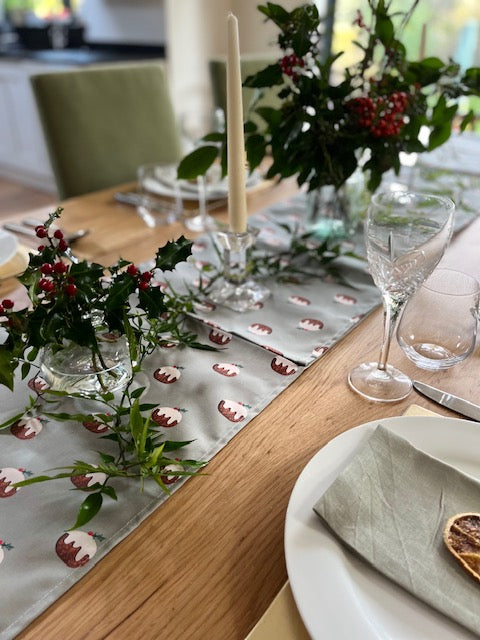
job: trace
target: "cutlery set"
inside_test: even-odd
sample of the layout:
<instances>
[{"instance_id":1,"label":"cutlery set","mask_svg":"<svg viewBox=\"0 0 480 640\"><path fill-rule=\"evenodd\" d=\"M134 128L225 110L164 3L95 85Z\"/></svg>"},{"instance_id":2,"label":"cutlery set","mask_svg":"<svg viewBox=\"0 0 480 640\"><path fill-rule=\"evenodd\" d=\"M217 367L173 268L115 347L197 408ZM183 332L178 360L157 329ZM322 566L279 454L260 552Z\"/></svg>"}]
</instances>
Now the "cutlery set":
<instances>
[{"instance_id":1,"label":"cutlery set","mask_svg":"<svg viewBox=\"0 0 480 640\"><path fill-rule=\"evenodd\" d=\"M2 226L5 230L30 238L36 238L36 233L35 228L43 222L36 219L26 218L20 223L6 223ZM65 234L65 239L68 244L74 243L81 238L85 237L89 233L89 229L79 229L77 231Z\"/></svg>"},{"instance_id":2,"label":"cutlery set","mask_svg":"<svg viewBox=\"0 0 480 640\"><path fill-rule=\"evenodd\" d=\"M114 195L115 200L120 203L137 207L146 204L148 201L148 208L162 212L175 212L176 208L175 204L170 200L166 200L156 197L152 197L136 192L116 192ZM227 204L227 198L222 198L211 201L206 204L206 210L211 211L223 207Z\"/></svg>"}]
</instances>

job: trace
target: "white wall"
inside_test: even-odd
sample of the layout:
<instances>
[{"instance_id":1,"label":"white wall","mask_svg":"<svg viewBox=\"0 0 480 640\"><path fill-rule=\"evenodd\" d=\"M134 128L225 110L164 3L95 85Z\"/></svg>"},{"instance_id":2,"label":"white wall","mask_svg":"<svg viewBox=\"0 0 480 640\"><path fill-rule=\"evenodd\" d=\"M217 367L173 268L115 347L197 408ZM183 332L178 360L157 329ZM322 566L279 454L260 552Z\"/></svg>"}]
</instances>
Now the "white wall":
<instances>
[{"instance_id":1,"label":"white wall","mask_svg":"<svg viewBox=\"0 0 480 640\"><path fill-rule=\"evenodd\" d=\"M89 42L161 45L165 43L166 33L165 29L164 0L83 0L80 6L79 13L86 26L85 38ZM178 0L179 4L184 0Z\"/></svg>"}]
</instances>

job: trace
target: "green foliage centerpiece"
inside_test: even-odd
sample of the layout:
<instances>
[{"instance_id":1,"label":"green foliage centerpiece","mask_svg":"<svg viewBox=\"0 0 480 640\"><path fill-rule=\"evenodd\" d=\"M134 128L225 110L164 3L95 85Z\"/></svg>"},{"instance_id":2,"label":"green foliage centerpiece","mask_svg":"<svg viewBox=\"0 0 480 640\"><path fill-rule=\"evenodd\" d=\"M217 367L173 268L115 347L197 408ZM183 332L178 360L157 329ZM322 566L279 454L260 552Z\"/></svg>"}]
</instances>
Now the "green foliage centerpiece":
<instances>
[{"instance_id":1,"label":"green foliage centerpiece","mask_svg":"<svg viewBox=\"0 0 480 640\"><path fill-rule=\"evenodd\" d=\"M253 105L245 123L245 139L247 158L251 170L260 165L266 157L272 158L265 177L279 180L296 175L299 185L306 184L310 191L329 184L338 190L359 166L366 174L369 190L377 190L385 171L400 171L400 152L424 153L442 145L450 136L454 122L463 130L474 118L472 111L459 117L459 99L463 96L480 96L480 68L471 68L462 73L459 64L433 57L412 61L408 60L405 47L400 40L402 31L411 18L419 0L415 0L406 10L394 13L391 2L383 0L368 0L369 15L357 14L358 39L355 43L361 53L360 60L339 75L334 70L334 65L343 53L326 57L323 51L323 22L314 4L304 4L290 11L272 2L259 6L259 11L277 26L279 31L277 42L281 52L279 59L245 80L244 86L257 89L260 95L266 89L273 91L278 99L277 107ZM180 176L190 178L205 170L219 155L226 173L225 137L216 132L204 137L205 145L186 157L180 165ZM422 127L429 132L428 143L422 143L418 136Z\"/></svg>"}]
</instances>

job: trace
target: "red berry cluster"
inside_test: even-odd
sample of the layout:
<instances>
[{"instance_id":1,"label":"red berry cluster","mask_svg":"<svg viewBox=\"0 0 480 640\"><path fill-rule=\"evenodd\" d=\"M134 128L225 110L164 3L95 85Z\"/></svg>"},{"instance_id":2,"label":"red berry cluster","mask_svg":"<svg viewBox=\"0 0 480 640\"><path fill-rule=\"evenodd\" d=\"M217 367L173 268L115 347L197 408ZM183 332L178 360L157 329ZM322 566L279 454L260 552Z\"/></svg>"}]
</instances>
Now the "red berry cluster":
<instances>
[{"instance_id":1,"label":"red berry cluster","mask_svg":"<svg viewBox=\"0 0 480 640\"><path fill-rule=\"evenodd\" d=\"M44 239L48 239L51 246L57 246L60 252L64 252L68 249L68 245L64 238L64 235L62 231L58 229L54 231L53 236L49 236L48 231L43 225L38 225L35 229L36 234L38 238ZM45 245L40 245L37 249L41 252L45 247Z\"/></svg>"},{"instance_id":2,"label":"red berry cluster","mask_svg":"<svg viewBox=\"0 0 480 640\"><path fill-rule=\"evenodd\" d=\"M0 316L5 315L5 317L1 318L0 322L7 322L10 327L13 323L12 318L7 316L8 312L9 311L13 310L14 302L10 299L3 299L0 304Z\"/></svg>"},{"instance_id":3,"label":"red berry cluster","mask_svg":"<svg viewBox=\"0 0 480 640\"><path fill-rule=\"evenodd\" d=\"M38 289L52 298L62 291L70 298L76 295L77 289L73 278L69 273L69 266L61 260L52 259L52 261L43 263L40 268L42 276L37 283ZM37 237L48 240L51 247L56 249L56 253L63 253L68 249L68 245L64 238L63 232L58 229L50 236L47 229L42 225L38 225L35 230ZM45 249L45 245L37 247L40 252Z\"/></svg>"},{"instance_id":4,"label":"red berry cluster","mask_svg":"<svg viewBox=\"0 0 480 640\"><path fill-rule=\"evenodd\" d=\"M298 56L294 54L289 54L280 59L280 64L283 75L284 74L291 77L295 81L298 77L298 73L293 69L300 67L304 67L305 63L303 59Z\"/></svg>"},{"instance_id":5,"label":"red berry cluster","mask_svg":"<svg viewBox=\"0 0 480 640\"><path fill-rule=\"evenodd\" d=\"M137 266L132 263L127 267L127 273L133 277L137 279L137 285L140 290L147 290L150 286L150 282L153 277L153 272L149 271L140 272Z\"/></svg>"},{"instance_id":6,"label":"red berry cluster","mask_svg":"<svg viewBox=\"0 0 480 640\"><path fill-rule=\"evenodd\" d=\"M76 295L77 288L74 282L74 278L68 274L69 270L69 266L60 260L49 263L50 262L46 262L41 265L40 270L44 277L40 278L38 282L38 288L43 292L53 297L59 292L62 291L70 298Z\"/></svg>"},{"instance_id":7,"label":"red berry cluster","mask_svg":"<svg viewBox=\"0 0 480 640\"><path fill-rule=\"evenodd\" d=\"M0 304L0 314L2 314L6 312L7 311L12 309L14 305L13 301L9 299L4 299Z\"/></svg>"},{"instance_id":8,"label":"red berry cluster","mask_svg":"<svg viewBox=\"0 0 480 640\"><path fill-rule=\"evenodd\" d=\"M404 114L409 104L409 95L405 92L396 92L396 91L387 96L379 96L375 98L365 97L354 98L347 103L349 108L357 115L357 122L360 127L367 128L376 137L391 137L398 136L405 123L405 119Z\"/></svg>"}]
</instances>

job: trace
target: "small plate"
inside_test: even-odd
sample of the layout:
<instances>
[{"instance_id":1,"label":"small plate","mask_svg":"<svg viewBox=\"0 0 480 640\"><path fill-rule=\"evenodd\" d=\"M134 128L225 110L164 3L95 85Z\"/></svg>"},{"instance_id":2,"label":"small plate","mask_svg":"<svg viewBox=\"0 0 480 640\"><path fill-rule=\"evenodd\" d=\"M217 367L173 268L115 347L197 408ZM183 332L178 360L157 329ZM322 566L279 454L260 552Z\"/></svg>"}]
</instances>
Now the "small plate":
<instances>
[{"instance_id":1,"label":"small plate","mask_svg":"<svg viewBox=\"0 0 480 640\"><path fill-rule=\"evenodd\" d=\"M166 172L162 175L162 166L155 173L155 178L150 178L144 182L144 186L150 192L160 196L173 197L180 195L184 201L198 201L198 185L195 181L179 180L176 184L173 182L170 174ZM206 196L207 200L216 200L228 197L228 181L226 177L212 182L207 181L206 186ZM262 180L260 175L256 170L246 177L246 187L247 191L258 184Z\"/></svg>"},{"instance_id":2,"label":"small plate","mask_svg":"<svg viewBox=\"0 0 480 640\"><path fill-rule=\"evenodd\" d=\"M377 640L381 638L392 640L404 640L408 638L434 638L438 640L471 640L475 635L413 596L345 549L326 528L313 510L314 504L353 457L358 449L380 423L407 440L417 448L478 479L480 475L478 456L480 444L480 424L471 421L442 417L406 416L377 420L346 431L332 440L315 455L301 473L292 492L287 510L285 528L285 552L288 576L296 604L307 629L313 640L332 638L336 640Z\"/></svg>"},{"instance_id":3,"label":"small plate","mask_svg":"<svg viewBox=\"0 0 480 640\"><path fill-rule=\"evenodd\" d=\"M0 228L0 265L4 265L6 263L16 254L18 245L18 241L15 235L4 230Z\"/></svg>"}]
</instances>

